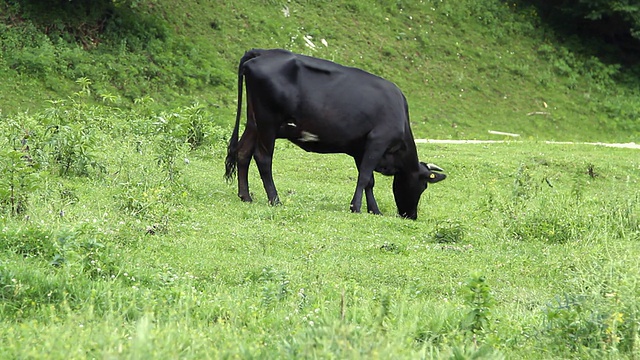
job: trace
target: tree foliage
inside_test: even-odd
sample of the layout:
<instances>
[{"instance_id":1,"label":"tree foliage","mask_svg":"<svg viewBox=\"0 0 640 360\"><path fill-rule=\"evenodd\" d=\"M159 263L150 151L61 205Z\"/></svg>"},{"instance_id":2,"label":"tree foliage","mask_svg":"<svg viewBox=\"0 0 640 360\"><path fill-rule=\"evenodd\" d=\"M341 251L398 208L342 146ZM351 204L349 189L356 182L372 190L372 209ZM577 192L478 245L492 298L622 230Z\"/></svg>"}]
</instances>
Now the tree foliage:
<instances>
[{"instance_id":1,"label":"tree foliage","mask_svg":"<svg viewBox=\"0 0 640 360\"><path fill-rule=\"evenodd\" d=\"M9 18L9 22L21 22L28 19L40 28L43 32L51 37L60 37L66 40L81 43L84 48L93 48L101 41L101 36L106 30L108 26L118 19L133 11L137 4L134 0L6 0L4 6L7 13L15 15Z\"/></svg>"},{"instance_id":2,"label":"tree foliage","mask_svg":"<svg viewBox=\"0 0 640 360\"><path fill-rule=\"evenodd\" d=\"M523 0L523 2L533 4L538 7L543 18L550 21L558 28L566 32L593 38L600 38L607 44L616 46L620 50L628 54L637 53L640 49L640 3L636 0L558 0L554 1L538 0Z\"/></svg>"}]
</instances>

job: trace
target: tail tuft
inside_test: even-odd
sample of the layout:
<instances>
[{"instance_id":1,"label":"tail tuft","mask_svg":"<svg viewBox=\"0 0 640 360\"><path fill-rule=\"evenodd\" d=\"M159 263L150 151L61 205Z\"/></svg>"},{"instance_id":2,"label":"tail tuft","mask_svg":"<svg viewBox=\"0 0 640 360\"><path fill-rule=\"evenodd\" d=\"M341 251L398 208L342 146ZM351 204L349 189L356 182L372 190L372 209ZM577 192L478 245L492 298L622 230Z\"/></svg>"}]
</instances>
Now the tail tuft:
<instances>
[{"instance_id":1,"label":"tail tuft","mask_svg":"<svg viewBox=\"0 0 640 360\"><path fill-rule=\"evenodd\" d=\"M224 177L226 182L230 183L234 178L236 174L237 166L237 139L235 144L229 143L227 154L225 161L225 173Z\"/></svg>"}]
</instances>

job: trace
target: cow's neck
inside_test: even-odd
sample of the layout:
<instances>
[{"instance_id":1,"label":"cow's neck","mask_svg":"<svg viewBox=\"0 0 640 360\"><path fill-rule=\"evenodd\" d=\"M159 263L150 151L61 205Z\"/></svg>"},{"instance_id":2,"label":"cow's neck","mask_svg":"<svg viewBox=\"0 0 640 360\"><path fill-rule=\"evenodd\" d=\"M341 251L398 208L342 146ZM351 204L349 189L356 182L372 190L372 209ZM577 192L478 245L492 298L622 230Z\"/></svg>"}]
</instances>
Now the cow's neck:
<instances>
[{"instance_id":1,"label":"cow's neck","mask_svg":"<svg viewBox=\"0 0 640 360\"><path fill-rule=\"evenodd\" d=\"M402 172L407 174L419 171L420 164L414 139L410 128L407 123L405 135L406 152L403 157L403 161Z\"/></svg>"}]
</instances>

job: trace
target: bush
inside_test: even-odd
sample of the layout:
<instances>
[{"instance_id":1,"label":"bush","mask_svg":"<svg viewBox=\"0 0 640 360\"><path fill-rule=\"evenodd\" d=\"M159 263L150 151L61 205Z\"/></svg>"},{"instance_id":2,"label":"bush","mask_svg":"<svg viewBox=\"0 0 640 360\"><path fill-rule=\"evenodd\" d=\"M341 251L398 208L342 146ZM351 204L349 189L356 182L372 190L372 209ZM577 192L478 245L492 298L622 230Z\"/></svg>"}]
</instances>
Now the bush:
<instances>
[{"instance_id":1,"label":"bush","mask_svg":"<svg viewBox=\"0 0 640 360\"><path fill-rule=\"evenodd\" d=\"M436 242L441 243L458 243L463 241L466 232L465 227L460 221L448 219L443 221L438 222L435 229L432 234L432 236Z\"/></svg>"},{"instance_id":2,"label":"bush","mask_svg":"<svg viewBox=\"0 0 640 360\"><path fill-rule=\"evenodd\" d=\"M552 304L548 304L544 312L544 321L542 335L551 343L552 347L562 352L568 351L576 353L604 354L609 351L614 353L633 354L637 349L638 344L636 343L639 333L639 326L638 309L635 302L624 304L629 299L619 299L615 302L610 302L607 298L617 298L616 294L613 292L608 294L603 298L592 298L584 296L576 296L566 295Z\"/></svg>"},{"instance_id":3,"label":"bush","mask_svg":"<svg viewBox=\"0 0 640 360\"><path fill-rule=\"evenodd\" d=\"M32 149L33 135L33 129L28 125L33 125L23 119L19 120L7 119L0 126L1 135L0 140L0 208L15 216L27 212L30 196L40 185L41 178L39 170L40 166L36 154L36 149Z\"/></svg>"},{"instance_id":4,"label":"bush","mask_svg":"<svg viewBox=\"0 0 640 360\"><path fill-rule=\"evenodd\" d=\"M524 215L512 220L508 229L510 233L518 239L523 240L534 240L547 242L553 244L563 244L572 241L579 240L578 236L581 232L582 226L573 219L563 215L540 213L541 214Z\"/></svg>"},{"instance_id":5,"label":"bush","mask_svg":"<svg viewBox=\"0 0 640 360\"><path fill-rule=\"evenodd\" d=\"M462 290L467 307L469 311L461 324L462 329L476 335L483 335L488 333L491 328L492 314L492 309L494 305L494 301L488 284L487 284L485 276L474 274L467 279L465 286Z\"/></svg>"}]
</instances>

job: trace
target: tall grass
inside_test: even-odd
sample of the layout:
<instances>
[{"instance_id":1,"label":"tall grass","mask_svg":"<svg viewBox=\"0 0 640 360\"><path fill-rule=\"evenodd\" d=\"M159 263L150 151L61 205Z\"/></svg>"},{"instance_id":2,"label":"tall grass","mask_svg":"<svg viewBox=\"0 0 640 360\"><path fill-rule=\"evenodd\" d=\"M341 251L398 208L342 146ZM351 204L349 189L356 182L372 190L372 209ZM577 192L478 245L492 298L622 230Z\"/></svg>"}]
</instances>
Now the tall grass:
<instances>
[{"instance_id":1,"label":"tall grass","mask_svg":"<svg viewBox=\"0 0 640 360\"><path fill-rule=\"evenodd\" d=\"M637 150L527 142L481 145L419 145L419 152L447 170L448 181L429 188L423 197L418 222L396 218L389 177L378 176L376 190L383 216L349 213L348 204L356 171L348 156L308 154L287 143L278 143L274 162L275 180L282 194L283 206L268 207L256 169L251 168L250 180L256 203L242 203L222 177L227 128L208 121L210 112L196 105L158 113L139 103L132 111L88 104L80 99L54 104L41 113L17 115L0 124L3 148L1 172L30 178L30 186L13 186L24 201L19 212L12 209L10 196L2 192L0 226L0 357L84 358L89 357L148 358L299 357L384 358L634 358L638 356L638 243L640 236ZM67 163L59 161L58 139L75 139L73 132L93 139L73 146L77 151L67 153L73 164L86 162L85 171L60 171ZM58 129L71 124L64 136Z\"/></svg>"},{"instance_id":2,"label":"tall grass","mask_svg":"<svg viewBox=\"0 0 640 360\"><path fill-rule=\"evenodd\" d=\"M85 46L65 38L74 32L44 29L16 5L2 4L0 72L5 80L0 85L0 350L0 358L306 358L636 358L640 356L638 295L640 223L639 167L637 150L538 143L536 139L637 140L637 91L613 81L627 70L574 52L547 37L534 11L499 2L475 1L279 2L155 2L128 2L113 15L123 25L88 34L101 41ZM235 66L240 55L250 47L282 47L360 67L397 82L409 98L414 131L418 137L487 137L487 129L520 132L525 141L483 145L419 145L420 156L445 168L449 179L428 189L421 202L418 222L396 218L390 179L378 175L376 193L383 216L349 213L348 205L357 171L348 156L308 154L285 142L277 144L273 172L284 205L269 207L255 167L250 172L254 204L240 203L234 187L222 181L224 154L235 101Z\"/></svg>"},{"instance_id":3,"label":"tall grass","mask_svg":"<svg viewBox=\"0 0 640 360\"><path fill-rule=\"evenodd\" d=\"M46 108L48 100L63 99L77 91L76 79L89 79L90 98L96 103L112 102L126 108L145 99L154 99L147 105L157 111L189 105L195 100L214 110L213 116L227 123L235 109L234 76L238 60L250 47L284 48L362 68L397 83L409 99L415 134L422 138L488 138L488 130L518 133L524 138L549 140L638 141L637 73L621 65L607 63L559 39L541 20L535 9L509 2L484 0L401 2L388 0L368 1L335 1L329 4L300 1L287 2L275 1L260 2L241 0L233 3L201 2L152 1L117 2L109 16L96 18L95 14L103 14L105 2L99 2L87 18L77 18L78 12L49 7L43 12L34 11L22 3L1 4L0 39L0 72L5 80L0 86L0 110L10 114Z\"/></svg>"}]
</instances>

